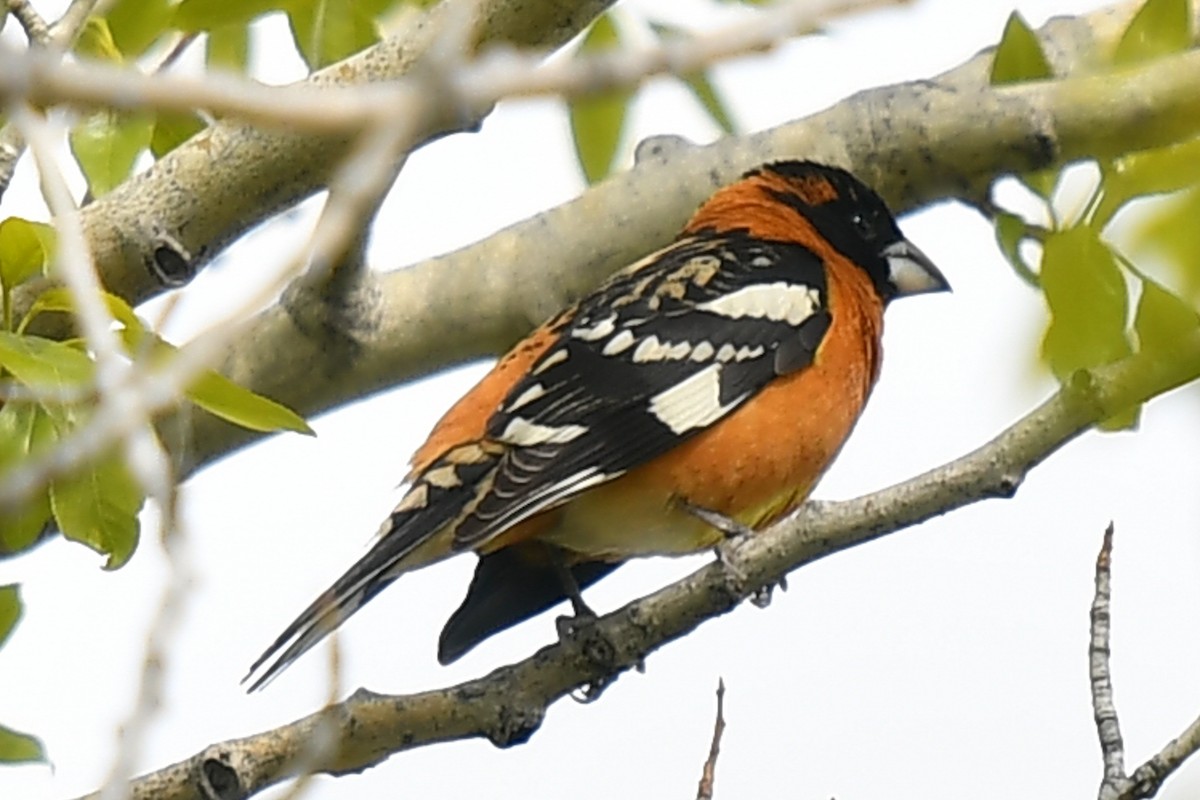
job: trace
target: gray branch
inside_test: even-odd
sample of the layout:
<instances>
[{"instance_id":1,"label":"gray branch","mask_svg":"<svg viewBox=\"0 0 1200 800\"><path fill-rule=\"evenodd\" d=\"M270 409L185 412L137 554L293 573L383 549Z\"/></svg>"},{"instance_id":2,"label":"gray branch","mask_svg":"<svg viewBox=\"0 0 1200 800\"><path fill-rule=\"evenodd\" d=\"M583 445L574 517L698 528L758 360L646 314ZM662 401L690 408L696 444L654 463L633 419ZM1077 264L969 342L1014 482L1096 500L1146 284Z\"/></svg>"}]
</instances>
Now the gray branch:
<instances>
[{"instance_id":1,"label":"gray branch","mask_svg":"<svg viewBox=\"0 0 1200 800\"><path fill-rule=\"evenodd\" d=\"M501 748L524 742L538 729L550 704L579 689L593 696L627 669L641 666L653 651L723 614L800 566L979 500L1012 496L1032 468L1091 426L1139 402L1200 377L1200 333L1183 342L1178 358L1169 362L1139 355L1097 370L1078 373L1070 384L987 444L961 458L898 485L852 501L809 503L787 518L750 538L739 540L722 557L681 580L574 631L525 660L496 670L485 677L443 689L405 696L381 695L362 689L343 702L279 728L210 746L191 758L135 780L131 786L134 799L184 800L244 798L299 772L357 773L407 749L467 738L486 738ZM1195 747L1186 743L1171 745L1158 760L1181 762Z\"/></svg>"},{"instance_id":2,"label":"gray branch","mask_svg":"<svg viewBox=\"0 0 1200 800\"><path fill-rule=\"evenodd\" d=\"M579 198L510 227L466 248L400 270L359 273L333 291L297 289L256 317L220 369L232 379L310 416L450 365L498 354L525 332L617 268L668 242L705 196L753 166L774 159L813 158L846 165L876 187L901 212L947 198L977 198L998 174L1042 168L1083 157L1111 155L1174 141L1200 131L1200 52L1192 52L1114 76L1103 73L1001 88L989 87L990 52L985 52L939 78L864 91L816 115L752 135L726 138L704 148L661 136L640 146L637 166L584 192ZM1110 10L1093 16L1052 21L1040 33L1059 74L1064 75L1110 44L1127 18ZM188 442L186 473L258 437L198 412L179 422L182 430L170 439Z\"/></svg>"}]
</instances>

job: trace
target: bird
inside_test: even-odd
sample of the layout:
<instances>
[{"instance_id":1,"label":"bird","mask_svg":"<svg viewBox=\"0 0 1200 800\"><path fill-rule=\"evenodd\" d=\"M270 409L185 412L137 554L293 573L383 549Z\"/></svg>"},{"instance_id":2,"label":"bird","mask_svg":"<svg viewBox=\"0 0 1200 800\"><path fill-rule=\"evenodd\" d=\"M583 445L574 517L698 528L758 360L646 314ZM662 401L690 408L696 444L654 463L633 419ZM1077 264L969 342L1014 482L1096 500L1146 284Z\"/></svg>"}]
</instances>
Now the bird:
<instances>
[{"instance_id":1,"label":"bird","mask_svg":"<svg viewBox=\"0 0 1200 800\"><path fill-rule=\"evenodd\" d=\"M694 553L719 546L731 529L750 530L767 525L803 503L850 435L880 373L884 307L895 298L949 290L949 283L929 258L905 238L881 196L845 169L812 161L789 160L763 164L708 197L670 244L619 271L521 340L439 420L412 458L405 491L372 548L298 616L251 667L249 692L261 688L400 576L470 550L480 557L465 599L439 637L438 661L450 663L490 636L569 599L579 615L590 613L579 592L635 557Z\"/></svg>"}]
</instances>

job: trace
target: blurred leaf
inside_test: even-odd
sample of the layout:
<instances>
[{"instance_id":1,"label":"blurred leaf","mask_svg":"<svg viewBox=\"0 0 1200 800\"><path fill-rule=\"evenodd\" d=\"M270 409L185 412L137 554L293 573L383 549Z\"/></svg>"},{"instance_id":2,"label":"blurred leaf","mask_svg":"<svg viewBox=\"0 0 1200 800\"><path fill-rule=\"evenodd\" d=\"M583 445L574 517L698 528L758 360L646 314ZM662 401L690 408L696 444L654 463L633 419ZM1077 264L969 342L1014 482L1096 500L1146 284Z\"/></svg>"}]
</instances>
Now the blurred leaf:
<instances>
[{"instance_id":1,"label":"blurred leaf","mask_svg":"<svg viewBox=\"0 0 1200 800\"><path fill-rule=\"evenodd\" d=\"M1051 202L1061 174L1060 170L1053 168L1037 170L1016 175L1017 179L1036 195L1048 203Z\"/></svg>"},{"instance_id":2,"label":"blurred leaf","mask_svg":"<svg viewBox=\"0 0 1200 800\"><path fill-rule=\"evenodd\" d=\"M44 452L56 439L55 430L48 417L37 404L8 401L0 409L0 475L17 464L22 463L34 454ZM16 511L10 510L0 516L0 554L11 554L19 552L34 544L51 515L47 492L39 492Z\"/></svg>"},{"instance_id":3,"label":"blurred leaf","mask_svg":"<svg viewBox=\"0 0 1200 800\"><path fill-rule=\"evenodd\" d=\"M20 335L0 330L0 366L8 370L19 381L30 388L53 390L84 385L92 380L94 373L94 363L86 354L65 343L30 335Z\"/></svg>"},{"instance_id":4,"label":"blurred leaf","mask_svg":"<svg viewBox=\"0 0 1200 800\"><path fill-rule=\"evenodd\" d=\"M1102 229L1127 202L1139 196L1167 193L1200 184L1200 138L1165 147L1129 153L1101 165L1103 195L1093 218L1093 224Z\"/></svg>"},{"instance_id":5,"label":"blurred leaf","mask_svg":"<svg viewBox=\"0 0 1200 800\"><path fill-rule=\"evenodd\" d=\"M28 318L31 319L41 313L50 311L74 313L76 305L71 293L66 287L56 286L41 293L35 298L28 313ZM132 308L123 298L107 292L102 292L101 297L110 316L125 327L141 333L145 328L144 324L136 315Z\"/></svg>"},{"instance_id":6,"label":"blurred leaf","mask_svg":"<svg viewBox=\"0 0 1200 800\"><path fill-rule=\"evenodd\" d=\"M137 514L143 503L144 497L139 486L130 474L118 451L114 450L105 456L82 466L79 470L53 480L50 485L50 501L56 523L66 538L83 544L108 557L105 569L117 569L126 563L136 547L139 534Z\"/></svg>"},{"instance_id":7,"label":"blurred leaf","mask_svg":"<svg viewBox=\"0 0 1200 800\"><path fill-rule=\"evenodd\" d=\"M45 761L44 749L40 741L32 736L15 731L0 724L0 763L18 763L41 762Z\"/></svg>"},{"instance_id":8,"label":"blurred leaf","mask_svg":"<svg viewBox=\"0 0 1200 800\"><path fill-rule=\"evenodd\" d=\"M237 384L214 370L206 370L186 389L186 394L196 405L225 420L249 429L267 432L288 430L309 435L315 435L304 419L287 407ZM120 332L128 350L139 358L158 363L177 352L177 348L141 326L140 321L137 326L130 325Z\"/></svg>"},{"instance_id":9,"label":"blurred leaf","mask_svg":"<svg viewBox=\"0 0 1200 800\"><path fill-rule=\"evenodd\" d=\"M6 290L11 290L30 278L44 273L52 257L56 239L56 233L53 226L16 217L9 217L0 222L0 285Z\"/></svg>"},{"instance_id":10,"label":"blurred leaf","mask_svg":"<svg viewBox=\"0 0 1200 800\"><path fill-rule=\"evenodd\" d=\"M0 648L4 645L22 615L22 605L17 585L0 585Z\"/></svg>"},{"instance_id":11,"label":"blurred leaf","mask_svg":"<svg viewBox=\"0 0 1200 800\"><path fill-rule=\"evenodd\" d=\"M1126 333L1128 294L1124 278L1112 253L1091 228L1082 226L1052 233L1045 242L1041 270L1042 283L1051 314L1051 319L1041 350L1051 369L1061 382L1065 383L1075 371L1107 364L1131 354L1131 349Z\"/></svg>"},{"instance_id":12,"label":"blurred leaf","mask_svg":"<svg viewBox=\"0 0 1200 800\"><path fill-rule=\"evenodd\" d=\"M1000 41L996 48L993 60L990 81L993 86L1049 78L1053 73L1036 34L1017 11L1013 11L1008 18Z\"/></svg>"},{"instance_id":13,"label":"blurred leaf","mask_svg":"<svg viewBox=\"0 0 1200 800\"><path fill-rule=\"evenodd\" d=\"M114 40L107 20L102 17L89 17L86 22L75 45L75 51L80 54L91 58L119 63L123 61L123 57Z\"/></svg>"},{"instance_id":14,"label":"blurred leaf","mask_svg":"<svg viewBox=\"0 0 1200 800\"><path fill-rule=\"evenodd\" d=\"M1189 0L1147 0L1135 15L1116 46L1113 57L1113 63L1120 66L1135 64L1188 49L1191 41L1191 13Z\"/></svg>"},{"instance_id":15,"label":"blurred leaf","mask_svg":"<svg viewBox=\"0 0 1200 800\"><path fill-rule=\"evenodd\" d=\"M206 64L211 69L221 69L244 74L247 70L250 41L248 25L244 24L224 25L212 28L207 34L206 49Z\"/></svg>"},{"instance_id":16,"label":"blurred leaf","mask_svg":"<svg viewBox=\"0 0 1200 800\"><path fill-rule=\"evenodd\" d=\"M175 8L174 25L181 30L189 32L202 32L229 25L246 25L256 18L269 12L286 10L289 0L183 0Z\"/></svg>"},{"instance_id":17,"label":"blurred leaf","mask_svg":"<svg viewBox=\"0 0 1200 800\"><path fill-rule=\"evenodd\" d=\"M200 407L219 417L248 429L267 432L281 430L287 430L310 435L315 435L304 419L283 405L251 391L230 380L214 370L208 370L188 389L187 396Z\"/></svg>"},{"instance_id":18,"label":"blurred leaf","mask_svg":"<svg viewBox=\"0 0 1200 800\"><path fill-rule=\"evenodd\" d=\"M707 74L703 72L680 75L680 78L705 109L711 119L727 134L732 134L736 132L736 127L723 100L716 91Z\"/></svg>"},{"instance_id":19,"label":"blurred leaf","mask_svg":"<svg viewBox=\"0 0 1200 800\"><path fill-rule=\"evenodd\" d=\"M1027 226L1023 219L1016 215L1005 212L1001 212L996 215L995 222L995 235L1001 251L1019 277L1034 287L1039 287L1040 281L1037 272L1033 267L1026 262L1020 251L1020 244L1026 237Z\"/></svg>"},{"instance_id":20,"label":"blurred leaf","mask_svg":"<svg viewBox=\"0 0 1200 800\"><path fill-rule=\"evenodd\" d=\"M569 103L569 115L578 160L589 183L595 183L608 175L613 164L623 129L629 103L633 95L630 91L621 90L574 98ZM609 14L605 14L596 20L582 42L579 53L592 53L613 49L618 42L618 32Z\"/></svg>"},{"instance_id":21,"label":"blurred leaf","mask_svg":"<svg viewBox=\"0 0 1200 800\"><path fill-rule=\"evenodd\" d=\"M157 114L153 124L153 128L150 143L150 149L156 159L164 156L205 128L205 124L197 115L162 111Z\"/></svg>"},{"instance_id":22,"label":"blurred leaf","mask_svg":"<svg viewBox=\"0 0 1200 800\"><path fill-rule=\"evenodd\" d=\"M727 134L733 134L736 128L726 104L714 87L707 72L701 71L677 76L701 104L712 120ZM690 38L691 34L686 30L660 22L651 22L650 27L659 38L665 40Z\"/></svg>"},{"instance_id":23,"label":"blurred leaf","mask_svg":"<svg viewBox=\"0 0 1200 800\"><path fill-rule=\"evenodd\" d=\"M1200 293L1200 225L1196 224L1200 217L1200 189L1190 189L1156 204L1147 218L1139 223L1130 234L1128 249L1134 251L1140 258L1157 256L1164 259L1175 271L1183 288L1192 293Z\"/></svg>"},{"instance_id":24,"label":"blurred leaf","mask_svg":"<svg viewBox=\"0 0 1200 800\"><path fill-rule=\"evenodd\" d=\"M379 41L379 29L376 19L390 4L390 0L288 0L287 11L294 40L298 50L312 71L341 60Z\"/></svg>"},{"instance_id":25,"label":"blurred leaf","mask_svg":"<svg viewBox=\"0 0 1200 800\"><path fill-rule=\"evenodd\" d=\"M1146 353L1157 354L1166 357L1173 357L1181 351L1186 337L1200 328L1200 314L1183 300L1155 282L1145 280L1135 314L1134 327L1138 337L1140 351Z\"/></svg>"},{"instance_id":26,"label":"blurred leaf","mask_svg":"<svg viewBox=\"0 0 1200 800\"><path fill-rule=\"evenodd\" d=\"M118 0L109 5L105 15L112 38L120 52L128 58L139 56L156 40L169 29L174 10L169 0Z\"/></svg>"},{"instance_id":27,"label":"blurred leaf","mask_svg":"<svg viewBox=\"0 0 1200 800\"><path fill-rule=\"evenodd\" d=\"M121 183L131 174L137 158L149 145L152 129L152 117L142 114L120 114L110 111L100 111L87 116L70 131L69 138L71 149L87 179L93 196L102 196Z\"/></svg>"}]
</instances>

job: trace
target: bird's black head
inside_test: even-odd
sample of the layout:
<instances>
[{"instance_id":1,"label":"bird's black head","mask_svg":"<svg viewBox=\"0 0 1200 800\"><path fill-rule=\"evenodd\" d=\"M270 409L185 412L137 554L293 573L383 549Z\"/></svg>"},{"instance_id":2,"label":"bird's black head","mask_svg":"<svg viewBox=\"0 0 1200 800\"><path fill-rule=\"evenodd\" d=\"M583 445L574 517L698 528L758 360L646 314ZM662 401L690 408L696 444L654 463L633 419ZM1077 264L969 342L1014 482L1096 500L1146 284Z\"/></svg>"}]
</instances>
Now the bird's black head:
<instances>
[{"instance_id":1,"label":"bird's black head","mask_svg":"<svg viewBox=\"0 0 1200 800\"><path fill-rule=\"evenodd\" d=\"M932 262L902 235L891 212L878 194L846 170L809 161L784 161L765 165L746 175L776 176L783 180L771 182L782 187L769 190L775 198L799 211L834 248L868 273L881 297L886 301L898 296L949 290L949 284Z\"/></svg>"}]
</instances>

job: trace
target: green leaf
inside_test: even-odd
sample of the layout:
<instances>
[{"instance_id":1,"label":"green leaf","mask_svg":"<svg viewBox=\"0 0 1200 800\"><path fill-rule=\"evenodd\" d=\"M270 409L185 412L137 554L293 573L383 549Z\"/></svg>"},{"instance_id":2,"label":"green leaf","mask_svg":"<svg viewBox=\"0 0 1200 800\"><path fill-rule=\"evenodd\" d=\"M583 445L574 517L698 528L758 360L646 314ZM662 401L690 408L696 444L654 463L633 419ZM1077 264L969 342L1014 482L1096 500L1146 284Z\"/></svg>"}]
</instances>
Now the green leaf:
<instances>
[{"instance_id":1,"label":"green leaf","mask_svg":"<svg viewBox=\"0 0 1200 800\"><path fill-rule=\"evenodd\" d=\"M288 0L287 9L290 26L297 49L312 71L341 60L376 43L380 36L376 18L390 4L389 0Z\"/></svg>"},{"instance_id":2,"label":"green leaf","mask_svg":"<svg viewBox=\"0 0 1200 800\"><path fill-rule=\"evenodd\" d=\"M1101 165L1103 195L1093 216L1093 225L1102 229L1127 202L1140 196L1168 193L1200 184L1200 137L1165 147L1129 153Z\"/></svg>"},{"instance_id":3,"label":"green leaf","mask_svg":"<svg viewBox=\"0 0 1200 800\"><path fill-rule=\"evenodd\" d=\"M1200 188L1185 191L1174 197L1165 199L1155 204L1147 218L1140 221L1131 233L1127 247L1138 259L1155 257L1163 259L1176 273L1183 288L1194 295L1200 293L1200 225L1196 224L1200 217Z\"/></svg>"},{"instance_id":4,"label":"green leaf","mask_svg":"<svg viewBox=\"0 0 1200 800\"><path fill-rule=\"evenodd\" d=\"M0 763L18 763L45 762L44 750L40 741L32 736L15 731L0 724Z\"/></svg>"},{"instance_id":5,"label":"green leaf","mask_svg":"<svg viewBox=\"0 0 1200 800\"><path fill-rule=\"evenodd\" d=\"M29 313L31 318L43 312L54 311L74 314L76 306L73 295L64 287L53 287L38 295L31 306ZM126 328L139 332L145 331L145 325L136 315L133 309L122 297L103 291L101 297L109 314Z\"/></svg>"},{"instance_id":6,"label":"green leaf","mask_svg":"<svg viewBox=\"0 0 1200 800\"><path fill-rule=\"evenodd\" d=\"M10 401L0 407L0 475L34 455L44 452L56 442L56 432L46 413L36 404ZM48 493L43 491L36 494L16 510L10 509L0 516L0 554L12 554L25 550L37 541L51 515Z\"/></svg>"},{"instance_id":7,"label":"green leaf","mask_svg":"<svg viewBox=\"0 0 1200 800\"><path fill-rule=\"evenodd\" d=\"M0 286L9 291L32 277L44 274L53 256L56 240L56 233L53 226L16 217L10 217L0 222Z\"/></svg>"},{"instance_id":8,"label":"green leaf","mask_svg":"<svg viewBox=\"0 0 1200 800\"><path fill-rule=\"evenodd\" d=\"M736 127L723 100L713 86L709 77L705 72L697 72L679 76L680 78L705 109L709 116L727 135L736 133Z\"/></svg>"},{"instance_id":9,"label":"green leaf","mask_svg":"<svg viewBox=\"0 0 1200 800\"><path fill-rule=\"evenodd\" d=\"M1027 235L1027 226L1023 219L1016 215L1005 212L999 212L995 218L995 233L998 244L1003 254L1019 277L1032 286L1036 287L1040 286L1040 280L1035 269L1026 262L1020 251L1020 245Z\"/></svg>"},{"instance_id":10,"label":"green leaf","mask_svg":"<svg viewBox=\"0 0 1200 800\"><path fill-rule=\"evenodd\" d=\"M1037 36L1018 12L1013 11L1007 20L1003 34L995 52L990 79L991 85L999 85L1050 78L1053 73Z\"/></svg>"},{"instance_id":11,"label":"green leaf","mask_svg":"<svg viewBox=\"0 0 1200 800\"><path fill-rule=\"evenodd\" d=\"M280 430L287 430L310 435L315 435L304 419L288 408L274 401L250 391L213 370L208 370L187 390L188 397L200 407L219 417L248 429L266 432Z\"/></svg>"},{"instance_id":12,"label":"green leaf","mask_svg":"<svg viewBox=\"0 0 1200 800\"><path fill-rule=\"evenodd\" d=\"M146 51L149 46L170 29L170 24L174 11L169 0L117 0L109 5L105 16L112 38L118 50L128 58L139 56Z\"/></svg>"},{"instance_id":13,"label":"green leaf","mask_svg":"<svg viewBox=\"0 0 1200 800\"><path fill-rule=\"evenodd\" d=\"M208 32L206 44L206 63L210 69L221 69L241 74L246 72L248 63L250 42L249 31L247 24L232 24L214 27Z\"/></svg>"},{"instance_id":14,"label":"green leaf","mask_svg":"<svg viewBox=\"0 0 1200 800\"><path fill-rule=\"evenodd\" d=\"M1041 268L1042 284L1051 313L1051 320L1042 345L1043 356L1060 382L1066 383L1074 372L1110 363L1130 354L1131 348L1126 332L1128 293L1124 278L1112 253L1091 228L1082 226L1050 234L1045 243Z\"/></svg>"},{"instance_id":15,"label":"green leaf","mask_svg":"<svg viewBox=\"0 0 1200 800\"><path fill-rule=\"evenodd\" d=\"M81 543L108 557L105 569L116 569L125 564L136 547L139 534L138 512L145 498L116 449L105 456L85 465L77 471L53 480L50 485L50 501L55 520L60 530L67 539Z\"/></svg>"},{"instance_id":16,"label":"green leaf","mask_svg":"<svg viewBox=\"0 0 1200 800\"><path fill-rule=\"evenodd\" d=\"M612 167L623 130L628 107L632 94L628 90L604 92L584 97L577 97L569 102L569 116L578 160L589 183L595 183L608 175ZM595 21L582 43L579 53L593 53L613 48L618 42L617 30L610 16L606 14Z\"/></svg>"},{"instance_id":17,"label":"green leaf","mask_svg":"<svg viewBox=\"0 0 1200 800\"><path fill-rule=\"evenodd\" d=\"M1141 352L1171 358L1182 353L1185 339L1200 327L1200 314L1182 299L1151 280L1145 280L1136 310L1134 325Z\"/></svg>"},{"instance_id":18,"label":"green leaf","mask_svg":"<svg viewBox=\"0 0 1200 800\"><path fill-rule=\"evenodd\" d=\"M288 408L235 383L214 370L205 370L186 391L187 396L197 405L222 419L247 428L264 432L288 430L309 435L315 435L304 419ZM129 351L154 363L169 357L178 350L152 332L128 326L120 333Z\"/></svg>"},{"instance_id":19,"label":"green leaf","mask_svg":"<svg viewBox=\"0 0 1200 800\"><path fill-rule=\"evenodd\" d=\"M33 389L57 390L85 385L93 379L95 365L87 355L65 343L30 335L21 335L0 330L0 366L8 370L21 383Z\"/></svg>"},{"instance_id":20,"label":"green leaf","mask_svg":"<svg viewBox=\"0 0 1200 800\"><path fill-rule=\"evenodd\" d=\"M163 111L158 113L154 120L150 144L150 149L156 159L164 156L205 128L205 124L197 115Z\"/></svg>"},{"instance_id":21,"label":"green leaf","mask_svg":"<svg viewBox=\"0 0 1200 800\"><path fill-rule=\"evenodd\" d=\"M1113 57L1114 64L1121 66L1135 64L1188 49L1191 41L1191 13L1189 0L1147 0L1134 17L1118 42Z\"/></svg>"},{"instance_id":22,"label":"green leaf","mask_svg":"<svg viewBox=\"0 0 1200 800\"><path fill-rule=\"evenodd\" d=\"M17 585L11 584L0 586L0 648L4 645L14 629L22 614L22 605Z\"/></svg>"},{"instance_id":23,"label":"green leaf","mask_svg":"<svg viewBox=\"0 0 1200 800\"><path fill-rule=\"evenodd\" d=\"M152 117L145 114L121 114L111 111L100 111L86 117L70 131L69 138L71 149L83 172L94 197L102 196L124 181L132 173L137 157L149 146L152 130Z\"/></svg>"},{"instance_id":24,"label":"green leaf","mask_svg":"<svg viewBox=\"0 0 1200 800\"><path fill-rule=\"evenodd\" d=\"M175 8L174 25L181 30L187 32L201 32L224 26L237 24L246 25L258 17L273 11L284 11L289 0L183 0Z\"/></svg>"},{"instance_id":25,"label":"green leaf","mask_svg":"<svg viewBox=\"0 0 1200 800\"><path fill-rule=\"evenodd\" d=\"M1052 203L1053 194L1058 184L1061 174L1060 170L1051 168L1019 174L1015 177L1032 192L1047 203Z\"/></svg>"},{"instance_id":26,"label":"green leaf","mask_svg":"<svg viewBox=\"0 0 1200 800\"><path fill-rule=\"evenodd\" d=\"M75 51L80 54L91 58L119 63L124 59L114 40L107 20L102 17L90 17L86 22L75 45Z\"/></svg>"}]
</instances>

